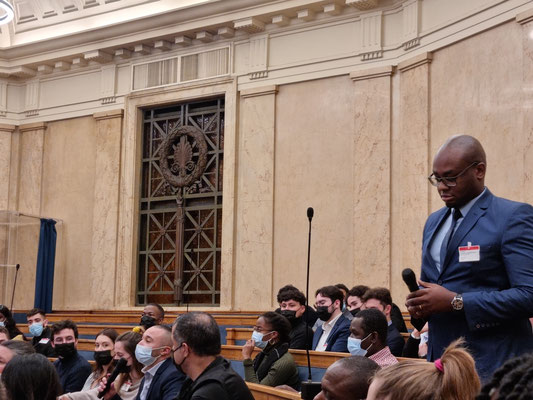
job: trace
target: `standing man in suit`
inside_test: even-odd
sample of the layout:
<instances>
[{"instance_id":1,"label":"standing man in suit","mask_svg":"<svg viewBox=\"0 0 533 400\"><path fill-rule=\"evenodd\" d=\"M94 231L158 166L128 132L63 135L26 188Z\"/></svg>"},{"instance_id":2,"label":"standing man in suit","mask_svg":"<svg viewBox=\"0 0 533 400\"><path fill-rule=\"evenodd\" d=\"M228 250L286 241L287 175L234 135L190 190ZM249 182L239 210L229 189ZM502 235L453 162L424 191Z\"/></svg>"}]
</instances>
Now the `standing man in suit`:
<instances>
[{"instance_id":1,"label":"standing man in suit","mask_svg":"<svg viewBox=\"0 0 533 400\"><path fill-rule=\"evenodd\" d=\"M313 336L313 350L319 351L348 352L347 347L347 340L350 333L350 321L342 315L342 305L344 298L342 291L334 286L326 286L316 290L316 307L319 319L325 321L316 330Z\"/></svg>"},{"instance_id":2,"label":"standing man in suit","mask_svg":"<svg viewBox=\"0 0 533 400\"><path fill-rule=\"evenodd\" d=\"M144 332L142 340L137 344L135 355L137 360L145 366L142 370L144 375L139 388L136 400L172 400L176 398L180 391L185 375L177 370L174 365L172 359L172 349L171 328L165 325L156 325L149 328Z\"/></svg>"},{"instance_id":3,"label":"standing man in suit","mask_svg":"<svg viewBox=\"0 0 533 400\"><path fill-rule=\"evenodd\" d=\"M446 346L459 337L464 337L469 349L473 354L480 377L485 380L510 357L533 351L533 336L528 318L533 314L533 206L495 197L484 185L487 162L484 150L477 139L464 135L451 137L439 150L433 162L433 172L429 177L430 182L436 187L446 206L429 216L423 234L421 289L408 295L406 305L411 316L429 320L428 360L438 360Z\"/></svg>"}]
</instances>

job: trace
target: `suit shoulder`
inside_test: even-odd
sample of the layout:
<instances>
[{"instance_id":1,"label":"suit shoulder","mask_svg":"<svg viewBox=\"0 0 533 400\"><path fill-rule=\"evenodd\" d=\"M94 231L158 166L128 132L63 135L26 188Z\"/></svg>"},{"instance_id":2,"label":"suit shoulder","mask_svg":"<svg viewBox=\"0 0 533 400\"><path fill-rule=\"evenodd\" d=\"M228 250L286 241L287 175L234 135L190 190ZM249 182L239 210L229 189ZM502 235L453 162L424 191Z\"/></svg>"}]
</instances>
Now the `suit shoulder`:
<instances>
[{"instance_id":1,"label":"suit shoulder","mask_svg":"<svg viewBox=\"0 0 533 400\"><path fill-rule=\"evenodd\" d=\"M527 213L533 213L533 206L530 204L516 201L494 196L492 202L491 206L496 208L502 212L507 212L512 214L516 212Z\"/></svg>"}]
</instances>

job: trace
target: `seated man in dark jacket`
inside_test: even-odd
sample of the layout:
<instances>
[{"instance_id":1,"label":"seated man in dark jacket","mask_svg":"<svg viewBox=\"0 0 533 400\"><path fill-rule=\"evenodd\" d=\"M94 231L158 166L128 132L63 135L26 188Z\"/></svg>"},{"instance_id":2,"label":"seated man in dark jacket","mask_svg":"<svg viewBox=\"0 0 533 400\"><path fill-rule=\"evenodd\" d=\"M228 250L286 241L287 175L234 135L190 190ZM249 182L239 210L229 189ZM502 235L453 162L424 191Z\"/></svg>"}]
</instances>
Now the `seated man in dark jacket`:
<instances>
[{"instance_id":1,"label":"seated man in dark jacket","mask_svg":"<svg viewBox=\"0 0 533 400\"><path fill-rule=\"evenodd\" d=\"M255 400L245 382L231 367L230 363L219 355L221 351L220 331L216 322L212 316L203 312L190 312L177 318L172 329L173 357L176 367L182 370L188 377L183 384L178 400Z\"/></svg>"},{"instance_id":2,"label":"seated man in dark jacket","mask_svg":"<svg viewBox=\"0 0 533 400\"><path fill-rule=\"evenodd\" d=\"M334 286L326 286L316 290L316 308L320 320L324 321L316 330L313 337L313 350L318 351L348 352L347 345L347 340L350 333L350 320L343 316L341 311L344 297L340 289Z\"/></svg>"},{"instance_id":3,"label":"seated man in dark jacket","mask_svg":"<svg viewBox=\"0 0 533 400\"><path fill-rule=\"evenodd\" d=\"M389 290L385 288L374 288L369 290L364 294L363 299L364 304L362 309L370 309L372 308L377 309L384 313L387 319L388 326L387 341L387 346L389 347L392 354L397 357L401 356L405 342L399 331L392 322L391 318L392 302L392 298Z\"/></svg>"},{"instance_id":4,"label":"seated man in dark jacket","mask_svg":"<svg viewBox=\"0 0 533 400\"><path fill-rule=\"evenodd\" d=\"M34 308L26 314L30 333L33 337L32 340L32 344L36 352L42 354L47 357L56 357L56 355L51 340L52 332L48 324L45 313L42 309Z\"/></svg>"},{"instance_id":5,"label":"seated man in dark jacket","mask_svg":"<svg viewBox=\"0 0 533 400\"><path fill-rule=\"evenodd\" d=\"M278 291L277 300L280 306L279 313L287 318L291 325L289 348L294 349L306 349L306 340L307 342L307 348L311 349L313 336L313 332L311 328L312 324L307 325L304 320L306 299L303 293L295 287L291 285L287 285Z\"/></svg>"}]
</instances>

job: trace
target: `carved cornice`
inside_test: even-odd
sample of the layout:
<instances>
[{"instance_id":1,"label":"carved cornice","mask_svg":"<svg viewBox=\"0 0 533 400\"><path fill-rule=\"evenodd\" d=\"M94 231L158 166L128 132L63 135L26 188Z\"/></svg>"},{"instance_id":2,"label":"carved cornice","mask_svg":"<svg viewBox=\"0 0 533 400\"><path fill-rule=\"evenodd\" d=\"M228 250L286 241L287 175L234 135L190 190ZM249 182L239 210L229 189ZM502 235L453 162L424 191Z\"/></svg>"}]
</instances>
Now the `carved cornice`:
<instances>
[{"instance_id":1,"label":"carved cornice","mask_svg":"<svg viewBox=\"0 0 533 400\"><path fill-rule=\"evenodd\" d=\"M276 94L278 91L278 86L276 85L269 85L271 86L267 86L250 89L240 91L240 97L243 99L260 96Z\"/></svg>"},{"instance_id":2,"label":"carved cornice","mask_svg":"<svg viewBox=\"0 0 533 400\"><path fill-rule=\"evenodd\" d=\"M350 74L350 78L354 81L365 80L383 77L388 77L392 76L395 70L393 66L384 66L386 67L375 68L359 71L355 71Z\"/></svg>"},{"instance_id":3,"label":"carved cornice","mask_svg":"<svg viewBox=\"0 0 533 400\"><path fill-rule=\"evenodd\" d=\"M36 123L24 124L19 126L19 132L24 133L22 132L33 131L45 131L47 128L47 123L45 122L38 122Z\"/></svg>"},{"instance_id":4,"label":"carved cornice","mask_svg":"<svg viewBox=\"0 0 533 400\"><path fill-rule=\"evenodd\" d=\"M422 65L426 64L431 63L433 57L432 53L428 52L425 52L398 64L398 69L400 72L404 72Z\"/></svg>"}]
</instances>

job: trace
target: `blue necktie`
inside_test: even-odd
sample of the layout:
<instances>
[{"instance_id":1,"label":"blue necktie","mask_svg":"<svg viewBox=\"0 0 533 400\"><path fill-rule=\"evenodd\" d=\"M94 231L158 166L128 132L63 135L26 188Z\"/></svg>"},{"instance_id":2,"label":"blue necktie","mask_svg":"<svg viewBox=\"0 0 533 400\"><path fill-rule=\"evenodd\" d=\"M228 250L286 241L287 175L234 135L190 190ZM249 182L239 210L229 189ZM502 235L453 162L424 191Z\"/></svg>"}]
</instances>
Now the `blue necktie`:
<instances>
[{"instance_id":1,"label":"blue necktie","mask_svg":"<svg viewBox=\"0 0 533 400\"><path fill-rule=\"evenodd\" d=\"M440 256L441 272L443 267L447 251L452 237L454 232L457 221L462 217L460 210L456 209L452 209L452 221L451 225L444 238L442 243L440 252Z\"/></svg>"}]
</instances>

